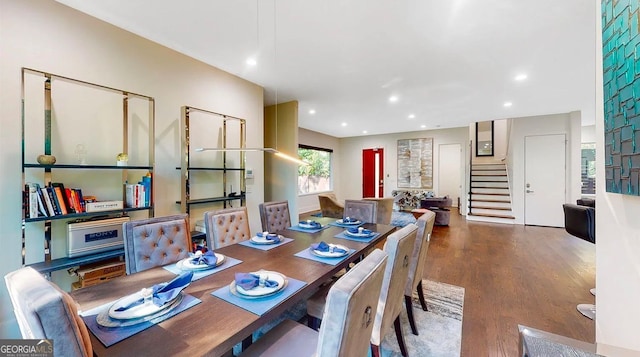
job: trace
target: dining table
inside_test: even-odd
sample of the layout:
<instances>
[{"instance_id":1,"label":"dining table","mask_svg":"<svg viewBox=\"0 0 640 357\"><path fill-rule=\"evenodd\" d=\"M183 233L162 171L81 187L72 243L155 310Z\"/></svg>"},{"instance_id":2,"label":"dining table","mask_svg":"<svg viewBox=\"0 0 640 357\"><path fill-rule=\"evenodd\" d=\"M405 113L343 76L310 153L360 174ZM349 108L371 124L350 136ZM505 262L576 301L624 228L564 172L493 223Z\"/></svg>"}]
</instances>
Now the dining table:
<instances>
[{"instance_id":1,"label":"dining table","mask_svg":"<svg viewBox=\"0 0 640 357\"><path fill-rule=\"evenodd\" d=\"M200 302L170 317L107 347L89 330L95 356L156 355L220 356L227 353L238 343L249 344L253 332L282 315L286 311L315 292L321 285L331 280L335 274L357 261L396 230L396 226L366 223L362 227L378 234L372 240L343 239L346 227L336 226L336 218L320 217L313 219L324 227L313 234L300 229L286 229L277 233L291 240L267 250L238 243L220 248L215 252L242 262L228 268L193 281L182 292L201 301ZM262 314L256 314L211 294L227 287L234 281L235 273L255 272L260 270L273 271L305 284L288 297ZM87 287L71 292L71 296L78 303L80 312L94 310L140 290L176 278L175 274L161 267L151 269L111 280L102 284ZM302 257L298 254L318 242L343 245L352 253L335 265Z\"/></svg>"}]
</instances>

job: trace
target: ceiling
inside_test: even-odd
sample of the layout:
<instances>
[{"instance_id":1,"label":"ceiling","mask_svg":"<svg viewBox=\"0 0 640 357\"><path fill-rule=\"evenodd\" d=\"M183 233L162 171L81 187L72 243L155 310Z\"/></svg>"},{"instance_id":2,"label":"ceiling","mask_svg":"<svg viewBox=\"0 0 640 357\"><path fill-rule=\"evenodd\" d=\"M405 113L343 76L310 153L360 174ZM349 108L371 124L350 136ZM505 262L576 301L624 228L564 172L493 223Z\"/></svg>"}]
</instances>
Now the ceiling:
<instances>
[{"instance_id":1,"label":"ceiling","mask_svg":"<svg viewBox=\"0 0 640 357\"><path fill-rule=\"evenodd\" d=\"M595 113L595 3L582 0L354 0L332 1L308 0L184 0L180 1L130 0L91 1L81 0L56 0L62 3L264 87L266 104L299 100L299 127L339 137L346 137L466 126L471 122L567 112L581 110L583 125L594 124ZM513 79L521 73L528 77L521 81ZM247 64L248 57L256 60L256 65ZM389 100L392 95L398 97L395 103Z\"/></svg>"}]
</instances>

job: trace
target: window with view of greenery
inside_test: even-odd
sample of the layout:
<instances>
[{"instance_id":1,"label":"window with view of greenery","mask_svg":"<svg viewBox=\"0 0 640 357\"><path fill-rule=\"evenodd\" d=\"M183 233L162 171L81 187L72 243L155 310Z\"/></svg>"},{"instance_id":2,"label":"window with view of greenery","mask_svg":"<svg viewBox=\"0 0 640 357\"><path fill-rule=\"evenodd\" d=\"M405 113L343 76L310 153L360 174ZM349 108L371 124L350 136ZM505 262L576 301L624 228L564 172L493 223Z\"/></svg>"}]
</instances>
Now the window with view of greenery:
<instances>
[{"instance_id":1,"label":"window with view of greenery","mask_svg":"<svg viewBox=\"0 0 640 357\"><path fill-rule=\"evenodd\" d=\"M332 189L332 179L331 160L332 150L302 145L299 145L298 154L301 159L309 163L307 166L299 166L298 171L298 194L305 194L329 191Z\"/></svg>"}]
</instances>

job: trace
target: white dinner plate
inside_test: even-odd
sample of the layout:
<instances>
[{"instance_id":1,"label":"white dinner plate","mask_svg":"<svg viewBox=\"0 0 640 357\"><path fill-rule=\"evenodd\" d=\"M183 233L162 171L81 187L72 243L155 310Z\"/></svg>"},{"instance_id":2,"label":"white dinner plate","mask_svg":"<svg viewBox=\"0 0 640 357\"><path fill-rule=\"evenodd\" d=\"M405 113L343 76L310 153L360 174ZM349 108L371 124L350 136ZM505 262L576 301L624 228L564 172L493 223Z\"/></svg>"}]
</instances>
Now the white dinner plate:
<instances>
[{"instance_id":1,"label":"white dinner plate","mask_svg":"<svg viewBox=\"0 0 640 357\"><path fill-rule=\"evenodd\" d=\"M336 221L338 224L349 225L358 225L362 223L362 222L358 220L349 222L343 222L343 219L339 219Z\"/></svg>"},{"instance_id":2,"label":"white dinner plate","mask_svg":"<svg viewBox=\"0 0 640 357\"><path fill-rule=\"evenodd\" d=\"M327 252L321 251L311 248L310 249L312 254L313 254L320 257L328 258L332 258L343 257L349 254L349 248L346 247L341 245L328 243L330 244L327 244L331 247L340 248L345 250L345 252L344 253L340 252Z\"/></svg>"},{"instance_id":3,"label":"white dinner plate","mask_svg":"<svg viewBox=\"0 0 640 357\"><path fill-rule=\"evenodd\" d=\"M273 244L277 244L282 242L284 237L282 235L278 235L280 242L277 242L273 240L268 239L264 237L260 237L256 236L252 237L250 240L253 244L266 245Z\"/></svg>"},{"instance_id":4,"label":"white dinner plate","mask_svg":"<svg viewBox=\"0 0 640 357\"><path fill-rule=\"evenodd\" d=\"M310 224L308 224L305 222L301 222L297 225L301 228L306 229L318 229L322 228L322 225L318 226Z\"/></svg>"},{"instance_id":5,"label":"white dinner plate","mask_svg":"<svg viewBox=\"0 0 640 357\"><path fill-rule=\"evenodd\" d=\"M155 314L168 307L171 306L174 300L168 301L163 306L158 306L151 301L132 307L124 311L116 311L118 308L126 306L143 297L140 291L117 300L109 309L108 314L109 317L120 320L126 320L142 318L150 315Z\"/></svg>"},{"instance_id":6,"label":"white dinner plate","mask_svg":"<svg viewBox=\"0 0 640 357\"><path fill-rule=\"evenodd\" d=\"M216 256L217 260L215 265L199 264L195 264L191 261L196 257L187 258L180 260L176 265L179 269L184 270L190 270L194 271L207 270L215 268L223 264L226 258L223 254L213 252Z\"/></svg>"},{"instance_id":7,"label":"white dinner plate","mask_svg":"<svg viewBox=\"0 0 640 357\"><path fill-rule=\"evenodd\" d=\"M374 235L375 233L376 232L364 233L359 233L361 232L356 233L348 232L350 231L346 230L343 232L348 236L362 238L368 238Z\"/></svg>"},{"instance_id":8,"label":"white dinner plate","mask_svg":"<svg viewBox=\"0 0 640 357\"><path fill-rule=\"evenodd\" d=\"M286 287L288 281L286 277L282 274L277 272L271 271L266 271L262 270L257 272L251 272L251 274L259 275L266 274L268 280L276 281L279 285L275 287L262 287L258 286L252 289L248 290L236 285L235 280L231 282L230 287L231 293L237 296L245 298L258 298L267 296L272 295L279 292Z\"/></svg>"}]
</instances>

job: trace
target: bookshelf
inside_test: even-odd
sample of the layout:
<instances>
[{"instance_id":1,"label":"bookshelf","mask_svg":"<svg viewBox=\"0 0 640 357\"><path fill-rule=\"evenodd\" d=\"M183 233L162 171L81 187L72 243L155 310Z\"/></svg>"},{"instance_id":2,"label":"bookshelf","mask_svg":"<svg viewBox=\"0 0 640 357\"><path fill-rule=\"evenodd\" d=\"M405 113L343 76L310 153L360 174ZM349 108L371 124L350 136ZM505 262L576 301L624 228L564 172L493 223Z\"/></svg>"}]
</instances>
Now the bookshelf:
<instances>
[{"instance_id":1,"label":"bookshelf","mask_svg":"<svg viewBox=\"0 0 640 357\"><path fill-rule=\"evenodd\" d=\"M246 123L244 119L189 106L183 106L181 118L181 166L176 168L181 172L181 199L175 202L181 206L181 211L190 215L193 220L203 219L203 214L206 210L229 207L238 204L244 207L246 198L245 169L245 151L229 152L225 151L207 152L196 152L195 149L203 147L236 148L244 148L246 139ZM203 235L192 232L197 238ZM199 209L194 213L195 205Z\"/></svg>"},{"instance_id":2,"label":"bookshelf","mask_svg":"<svg viewBox=\"0 0 640 357\"><path fill-rule=\"evenodd\" d=\"M125 204L125 184L153 174L154 166L154 140L155 102L153 97L69 77L29 68L22 68L22 186L37 185L42 189L55 183L62 183L70 196L62 196L67 214L52 214L45 205L43 209L35 205L37 213L29 214L32 208L28 192L24 197L22 220L22 264L49 275L56 271L124 256L123 248L89 253L71 258L67 254L67 224L84 220L128 216L134 219L153 216L153 184L148 184L149 205L128 208ZM79 197L96 196L99 201L122 202L122 208L87 212L83 203L70 192L79 191ZM56 156L55 164L39 164L36 159L40 154ZM125 163L116 163L118 153L127 153L129 160Z\"/></svg>"}]
</instances>

